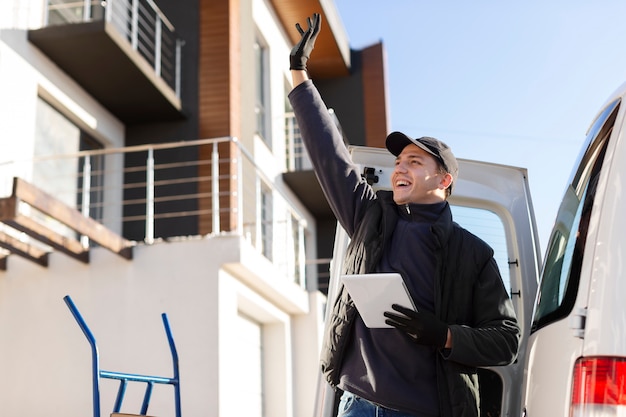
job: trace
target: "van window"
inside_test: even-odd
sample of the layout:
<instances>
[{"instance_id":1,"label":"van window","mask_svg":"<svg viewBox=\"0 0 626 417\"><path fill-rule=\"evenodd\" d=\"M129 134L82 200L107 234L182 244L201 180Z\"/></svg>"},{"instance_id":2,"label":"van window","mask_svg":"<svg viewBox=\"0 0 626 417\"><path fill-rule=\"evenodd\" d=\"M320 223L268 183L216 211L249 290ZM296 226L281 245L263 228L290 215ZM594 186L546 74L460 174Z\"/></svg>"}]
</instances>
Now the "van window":
<instances>
[{"instance_id":1,"label":"van window","mask_svg":"<svg viewBox=\"0 0 626 417\"><path fill-rule=\"evenodd\" d=\"M587 139L588 145L572 178L565 192L548 245L535 310L531 332L565 317L570 313L575 303L579 285L580 274L591 212L596 192L596 188L608 142L619 108L619 101L615 101L600 115L590 130Z\"/></svg>"},{"instance_id":2,"label":"van window","mask_svg":"<svg viewBox=\"0 0 626 417\"><path fill-rule=\"evenodd\" d=\"M508 254L504 224L498 215L491 211L483 209L451 205L454 220L460 225L489 244L494 251L494 258L497 264L507 292L511 295L511 289Z\"/></svg>"}]
</instances>

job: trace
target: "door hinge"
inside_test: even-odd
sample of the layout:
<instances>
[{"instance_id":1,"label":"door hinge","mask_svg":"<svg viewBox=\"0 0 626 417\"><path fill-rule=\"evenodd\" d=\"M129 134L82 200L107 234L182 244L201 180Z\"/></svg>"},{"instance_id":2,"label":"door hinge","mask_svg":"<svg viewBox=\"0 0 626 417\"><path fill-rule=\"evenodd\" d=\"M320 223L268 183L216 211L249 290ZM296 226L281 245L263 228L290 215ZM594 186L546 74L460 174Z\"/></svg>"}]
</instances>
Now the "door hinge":
<instances>
[{"instance_id":1,"label":"door hinge","mask_svg":"<svg viewBox=\"0 0 626 417\"><path fill-rule=\"evenodd\" d=\"M576 308L570 316L570 328L573 332L574 336L580 338L584 338L584 333L586 322L587 312L587 308Z\"/></svg>"}]
</instances>

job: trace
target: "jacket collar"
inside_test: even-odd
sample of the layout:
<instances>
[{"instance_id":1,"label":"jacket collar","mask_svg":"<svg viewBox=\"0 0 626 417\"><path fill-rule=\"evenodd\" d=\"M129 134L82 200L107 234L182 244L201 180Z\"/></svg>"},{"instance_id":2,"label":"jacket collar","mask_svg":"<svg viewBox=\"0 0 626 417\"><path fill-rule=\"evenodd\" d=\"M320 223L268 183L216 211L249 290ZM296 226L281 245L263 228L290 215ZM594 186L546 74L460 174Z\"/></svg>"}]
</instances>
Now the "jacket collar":
<instances>
[{"instance_id":1,"label":"jacket collar","mask_svg":"<svg viewBox=\"0 0 626 417\"><path fill-rule=\"evenodd\" d=\"M446 201L440 215L431 227L431 229L437 240L440 247L445 247L452 233L454 224L450 207L448 202ZM383 209L383 216L386 218L390 215L397 218L399 210L406 210L406 208L397 205L393 200L393 193L390 191L384 190L380 190L376 193L380 201Z\"/></svg>"}]
</instances>

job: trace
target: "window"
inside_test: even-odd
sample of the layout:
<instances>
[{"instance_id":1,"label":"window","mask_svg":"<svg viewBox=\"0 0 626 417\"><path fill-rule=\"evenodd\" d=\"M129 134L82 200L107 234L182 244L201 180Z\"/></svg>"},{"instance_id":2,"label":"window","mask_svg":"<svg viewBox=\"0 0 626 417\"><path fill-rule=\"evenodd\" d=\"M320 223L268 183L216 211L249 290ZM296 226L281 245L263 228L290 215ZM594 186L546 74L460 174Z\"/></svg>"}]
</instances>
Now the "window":
<instances>
[{"instance_id":1,"label":"window","mask_svg":"<svg viewBox=\"0 0 626 417\"><path fill-rule=\"evenodd\" d=\"M291 218L291 236L292 242L291 249L293 252L289 254L290 257L293 261L293 266L294 282L300 286L304 286L304 276L303 272L304 260L304 230L299 220L292 213Z\"/></svg>"},{"instance_id":2,"label":"window","mask_svg":"<svg viewBox=\"0 0 626 417\"><path fill-rule=\"evenodd\" d=\"M78 188L76 204L78 209L93 219L100 221L103 219L104 188L104 155L88 155L79 158ZM90 136L81 131L79 150L86 151L102 149L102 145Z\"/></svg>"},{"instance_id":3,"label":"window","mask_svg":"<svg viewBox=\"0 0 626 417\"><path fill-rule=\"evenodd\" d=\"M106 3L96 0L85 1L67 0L48 0L48 8L47 25L55 25L71 23L84 22L95 20L102 20L104 16L104 7Z\"/></svg>"},{"instance_id":4,"label":"window","mask_svg":"<svg viewBox=\"0 0 626 417\"><path fill-rule=\"evenodd\" d=\"M290 91L290 84L285 81L284 109L285 113L285 127L286 149L286 164L288 171L299 171L304 169L303 163L304 147L299 129L288 95Z\"/></svg>"},{"instance_id":5,"label":"window","mask_svg":"<svg viewBox=\"0 0 626 417\"><path fill-rule=\"evenodd\" d=\"M97 220L102 219L103 185L104 161L103 155L84 157L71 156L80 151L101 149L102 145L92 137L73 123L47 102L40 98L37 103L35 141L35 157L44 157L34 163L32 182L38 187L46 191L69 206L81 210ZM83 208L83 202L90 202L88 207ZM89 191L88 195L84 195L86 185Z\"/></svg>"},{"instance_id":6,"label":"window","mask_svg":"<svg viewBox=\"0 0 626 417\"><path fill-rule=\"evenodd\" d=\"M532 332L552 322L567 316L574 306L578 290L584 250L589 227L589 222L597 185L608 142L619 108L617 100L604 111L591 128L588 138L589 146L585 152L561 203L554 228L549 243L538 294Z\"/></svg>"},{"instance_id":7,"label":"window","mask_svg":"<svg viewBox=\"0 0 626 417\"><path fill-rule=\"evenodd\" d=\"M453 219L463 227L489 244L494 251L494 256L507 292L511 295L511 288L508 253L504 226L501 219L493 212L483 209L458 206L452 205Z\"/></svg>"},{"instance_id":8,"label":"window","mask_svg":"<svg viewBox=\"0 0 626 417\"><path fill-rule=\"evenodd\" d=\"M272 241L273 243L273 198L271 189L264 184L261 185L261 217L260 221L261 249L261 253L270 260L273 260Z\"/></svg>"},{"instance_id":9,"label":"window","mask_svg":"<svg viewBox=\"0 0 626 417\"><path fill-rule=\"evenodd\" d=\"M271 144L269 120L269 82L268 53L267 49L261 41L257 38L254 43L255 63L255 104L256 126L256 132L271 149Z\"/></svg>"}]
</instances>

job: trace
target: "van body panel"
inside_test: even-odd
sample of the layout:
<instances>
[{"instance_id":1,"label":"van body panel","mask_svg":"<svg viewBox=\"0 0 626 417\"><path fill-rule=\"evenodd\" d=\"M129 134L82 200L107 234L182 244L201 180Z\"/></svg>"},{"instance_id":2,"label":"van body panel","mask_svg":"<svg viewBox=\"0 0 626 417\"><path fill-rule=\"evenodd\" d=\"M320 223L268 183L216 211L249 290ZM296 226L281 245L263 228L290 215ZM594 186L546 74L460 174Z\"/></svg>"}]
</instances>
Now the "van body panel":
<instances>
[{"instance_id":1,"label":"van body panel","mask_svg":"<svg viewBox=\"0 0 626 417\"><path fill-rule=\"evenodd\" d=\"M597 216L593 214L592 224L596 225L593 243L593 253L589 255L593 262L590 272L590 286L583 356L626 356L626 262L626 154L623 123L626 118L626 108L622 108L615 123L605 159L605 168L598 189L596 201L598 205Z\"/></svg>"},{"instance_id":2,"label":"van body panel","mask_svg":"<svg viewBox=\"0 0 626 417\"><path fill-rule=\"evenodd\" d=\"M528 340L527 373L524 389L524 415L528 417L541 416L570 416L574 370L576 362L582 357L604 355L613 356L626 354L626 317L623 300L626 284L617 278L623 273L623 263L626 247L621 242L626 225L623 219L624 207L624 183L617 182L626 162L619 148L624 109L619 108L621 101L618 96L612 98L597 116L589 131L579 159L575 164L560 207L547 249L534 311L533 328Z\"/></svg>"},{"instance_id":3,"label":"van body panel","mask_svg":"<svg viewBox=\"0 0 626 417\"><path fill-rule=\"evenodd\" d=\"M573 365L582 352L583 339L576 337L573 333L568 320L564 319L557 322L532 334L528 341L528 357L527 362L532 370L526 377L525 396L526 394L525 416L530 417L550 416L557 417L569 417L569 406L571 394L571 381ZM510 415L520 415L515 412ZM559 349L555 349L558 345Z\"/></svg>"}]
</instances>

